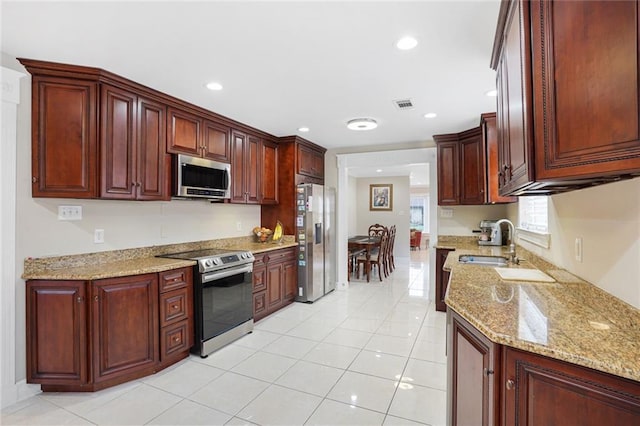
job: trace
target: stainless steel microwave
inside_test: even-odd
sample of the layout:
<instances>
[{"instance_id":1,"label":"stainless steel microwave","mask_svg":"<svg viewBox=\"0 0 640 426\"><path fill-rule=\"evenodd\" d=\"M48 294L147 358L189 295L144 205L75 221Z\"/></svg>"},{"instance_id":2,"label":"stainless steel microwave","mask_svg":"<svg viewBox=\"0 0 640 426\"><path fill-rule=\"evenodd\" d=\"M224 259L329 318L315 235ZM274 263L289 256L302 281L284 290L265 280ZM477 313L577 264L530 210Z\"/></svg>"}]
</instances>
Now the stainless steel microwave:
<instances>
[{"instance_id":1,"label":"stainless steel microwave","mask_svg":"<svg viewBox=\"0 0 640 426\"><path fill-rule=\"evenodd\" d=\"M176 197L218 199L226 199L230 198L231 172L231 168L230 164L218 162L202 158L179 154L175 156L172 169L173 171L173 195Z\"/></svg>"}]
</instances>

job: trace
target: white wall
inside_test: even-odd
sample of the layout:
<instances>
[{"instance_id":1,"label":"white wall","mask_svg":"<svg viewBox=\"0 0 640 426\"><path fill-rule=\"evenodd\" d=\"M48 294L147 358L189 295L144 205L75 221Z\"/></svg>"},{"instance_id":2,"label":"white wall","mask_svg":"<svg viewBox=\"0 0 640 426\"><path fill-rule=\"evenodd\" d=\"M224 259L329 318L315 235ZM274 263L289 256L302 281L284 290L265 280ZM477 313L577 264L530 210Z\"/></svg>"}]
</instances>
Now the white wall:
<instances>
[{"instance_id":1,"label":"white wall","mask_svg":"<svg viewBox=\"0 0 640 426\"><path fill-rule=\"evenodd\" d=\"M499 219L507 217L507 205L498 204L494 205L472 206L438 206L438 235L471 236L480 234L473 234L471 231L479 229L479 222L484 219ZM442 215L443 210L452 210L453 214L452 218L446 218Z\"/></svg>"},{"instance_id":2,"label":"white wall","mask_svg":"<svg viewBox=\"0 0 640 426\"><path fill-rule=\"evenodd\" d=\"M522 246L557 265L594 284L637 308L640 308L640 178L551 196L549 204L549 224L551 237L550 248L545 249L523 241L518 241ZM577 237L583 238L583 262L575 261L574 244ZM509 215L516 224L518 212L517 204L509 208Z\"/></svg>"},{"instance_id":3,"label":"white wall","mask_svg":"<svg viewBox=\"0 0 640 426\"><path fill-rule=\"evenodd\" d=\"M402 176L400 177L360 178L356 179L356 195L354 205L349 209L355 209L357 216L356 221L355 234L360 235L367 235L369 226L377 223L389 227L396 224L396 237L394 245L394 256L403 257L409 256L409 204L410 200L409 193L409 176ZM369 211L369 184L393 184L393 211Z\"/></svg>"},{"instance_id":4,"label":"white wall","mask_svg":"<svg viewBox=\"0 0 640 426\"><path fill-rule=\"evenodd\" d=\"M357 235L357 220L358 216L357 213L357 209L353 208L347 209L348 229L348 235ZM348 181L348 195L347 200L355 200L357 193L357 180L355 177L349 176Z\"/></svg>"}]
</instances>

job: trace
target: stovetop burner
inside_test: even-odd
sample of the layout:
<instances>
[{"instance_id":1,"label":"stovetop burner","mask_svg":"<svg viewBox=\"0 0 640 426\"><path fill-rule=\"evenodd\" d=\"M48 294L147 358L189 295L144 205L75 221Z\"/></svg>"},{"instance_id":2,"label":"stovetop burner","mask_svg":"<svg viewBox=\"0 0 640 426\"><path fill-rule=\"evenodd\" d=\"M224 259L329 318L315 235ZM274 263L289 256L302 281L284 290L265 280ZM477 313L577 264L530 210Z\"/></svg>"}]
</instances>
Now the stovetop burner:
<instances>
[{"instance_id":1,"label":"stovetop burner","mask_svg":"<svg viewBox=\"0 0 640 426\"><path fill-rule=\"evenodd\" d=\"M220 269L224 269L249 263L252 263L255 259L251 252L247 251L224 249L204 249L185 252L165 254L157 257L181 259L188 260L194 260L198 262L199 272L204 273Z\"/></svg>"}]
</instances>

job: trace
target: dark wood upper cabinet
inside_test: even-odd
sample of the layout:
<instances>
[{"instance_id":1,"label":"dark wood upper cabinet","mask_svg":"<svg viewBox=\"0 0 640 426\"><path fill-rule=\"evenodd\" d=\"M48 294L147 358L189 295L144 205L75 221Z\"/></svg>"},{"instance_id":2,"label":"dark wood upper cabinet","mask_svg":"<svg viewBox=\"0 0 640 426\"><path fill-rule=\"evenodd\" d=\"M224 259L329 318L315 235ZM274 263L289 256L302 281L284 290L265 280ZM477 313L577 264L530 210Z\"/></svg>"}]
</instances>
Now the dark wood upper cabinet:
<instances>
[{"instance_id":1,"label":"dark wood upper cabinet","mask_svg":"<svg viewBox=\"0 0 640 426\"><path fill-rule=\"evenodd\" d=\"M481 127L460 134L460 204L482 204L486 202L485 194L486 180L485 149Z\"/></svg>"},{"instance_id":2,"label":"dark wood upper cabinet","mask_svg":"<svg viewBox=\"0 0 640 426\"><path fill-rule=\"evenodd\" d=\"M232 170L231 203L257 204L259 201L259 188L260 182L259 175L260 171L259 152L260 139L232 129L231 138L231 166Z\"/></svg>"},{"instance_id":3,"label":"dark wood upper cabinet","mask_svg":"<svg viewBox=\"0 0 640 426\"><path fill-rule=\"evenodd\" d=\"M202 119L198 116L174 107L168 107L167 151L170 153L182 153L200 157L202 153Z\"/></svg>"},{"instance_id":4,"label":"dark wood upper cabinet","mask_svg":"<svg viewBox=\"0 0 640 426\"><path fill-rule=\"evenodd\" d=\"M203 157L213 160L222 162L231 163L230 135L230 128L226 126L210 121L206 120L203 125L203 129L204 133L203 138Z\"/></svg>"},{"instance_id":5,"label":"dark wood upper cabinet","mask_svg":"<svg viewBox=\"0 0 640 426\"><path fill-rule=\"evenodd\" d=\"M489 204L500 203L509 203L518 201L517 197L511 196L501 196L499 192L499 186L503 173L500 166L499 159L499 148L497 132L496 113L485 113L481 115L481 128L485 142L486 154L485 161L487 173L486 174L486 200Z\"/></svg>"},{"instance_id":6,"label":"dark wood upper cabinet","mask_svg":"<svg viewBox=\"0 0 640 426\"><path fill-rule=\"evenodd\" d=\"M139 97L135 94L123 89L108 85L101 85L101 156L101 185L100 198L152 200L168 200L170 196L168 182L169 157L165 152L165 125L166 109L161 103Z\"/></svg>"},{"instance_id":7,"label":"dark wood upper cabinet","mask_svg":"<svg viewBox=\"0 0 640 426\"><path fill-rule=\"evenodd\" d=\"M32 197L55 197L92 198L96 196L97 186L97 114L98 84L95 82L64 78L34 76L32 82Z\"/></svg>"},{"instance_id":8,"label":"dark wood upper cabinet","mask_svg":"<svg viewBox=\"0 0 640 426\"><path fill-rule=\"evenodd\" d=\"M171 106L168 110L167 152L177 154L186 154L223 162L231 163L230 140L230 127L207 119L200 114L176 107Z\"/></svg>"},{"instance_id":9,"label":"dark wood upper cabinet","mask_svg":"<svg viewBox=\"0 0 640 426\"><path fill-rule=\"evenodd\" d=\"M438 184L438 205L456 205L460 204L459 185L460 172L459 171L460 164L459 153L459 144L457 134L452 137L444 137L450 135L435 135L434 139L437 145L437 152L438 160L437 164Z\"/></svg>"},{"instance_id":10,"label":"dark wood upper cabinet","mask_svg":"<svg viewBox=\"0 0 640 426\"><path fill-rule=\"evenodd\" d=\"M480 126L458 133L432 136L437 145L438 199L438 205L479 205L491 203L503 203L516 201L517 197L498 197L498 178L499 174L497 156L498 149L495 122L495 113L486 113L481 115L481 122Z\"/></svg>"},{"instance_id":11,"label":"dark wood upper cabinet","mask_svg":"<svg viewBox=\"0 0 640 426\"><path fill-rule=\"evenodd\" d=\"M640 64L640 11L637 1L592 1L584 2L511 0L502 3L493 51L492 66L497 72L499 157L502 171L500 193L506 195L557 193L640 175Z\"/></svg>"},{"instance_id":12,"label":"dark wood upper cabinet","mask_svg":"<svg viewBox=\"0 0 640 426\"><path fill-rule=\"evenodd\" d=\"M260 204L278 204L278 145L273 142L262 140L260 144L260 153L259 157L261 162L260 183L261 187L260 194Z\"/></svg>"},{"instance_id":13,"label":"dark wood upper cabinet","mask_svg":"<svg viewBox=\"0 0 640 426\"><path fill-rule=\"evenodd\" d=\"M260 174L262 163L262 158L260 158L260 149L261 139L252 135L248 135L246 141L244 162L245 160L245 176L246 202L252 204L258 204L260 201L260 190L261 178Z\"/></svg>"},{"instance_id":14,"label":"dark wood upper cabinet","mask_svg":"<svg viewBox=\"0 0 640 426\"><path fill-rule=\"evenodd\" d=\"M297 184L306 183L324 184L324 155L327 150L298 136L289 136L278 139L277 147L277 176L276 183L278 204L263 203L261 210L262 225L272 228L278 220L282 223L284 234L290 235L295 234L297 209L295 196ZM266 167L263 179L268 175Z\"/></svg>"}]
</instances>

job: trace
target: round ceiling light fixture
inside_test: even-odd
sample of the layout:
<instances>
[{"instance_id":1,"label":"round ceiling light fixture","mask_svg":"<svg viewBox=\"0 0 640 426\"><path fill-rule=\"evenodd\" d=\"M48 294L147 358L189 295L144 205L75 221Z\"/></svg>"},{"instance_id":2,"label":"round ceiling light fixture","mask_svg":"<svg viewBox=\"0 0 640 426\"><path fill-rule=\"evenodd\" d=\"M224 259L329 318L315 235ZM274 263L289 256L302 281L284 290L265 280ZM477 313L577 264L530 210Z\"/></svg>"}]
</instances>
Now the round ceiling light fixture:
<instances>
[{"instance_id":1,"label":"round ceiling light fixture","mask_svg":"<svg viewBox=\"0 0 640 426\"><path fill-rule=\"evenodd\" d=\"M496 97L497 95L497 90L495 89L491 90L490 90L486 92L485 91L485 95L489 97Z\"/></svg>"},{"instance_id":2,"label":"round ceiling light fixture","mask_svg":"<svg viewBox=\"0 0 640 426\"><path fill-rule=\"evenodd\" d=\"M377 121L371 118L358 118L347 121L347 128L351 130L359 131L370 130L374 129L378 126Z\"/></svg>"},{"instance_id":3,"label":"round ceiling light fixture","mask_svg":"<svg viewBox=\"0 0 640 426\"><path fill-rule=\"evenodd\" d=\"M303 132L305 133L310 131L310 128L305 126L301 127L299 127L298 130L299 132Z\"/></svg>"},{"instance_id":4,"label":"round ceiling light fixture","mask_svg":"<svg viewBox=\"0 0 640 426\"><path fill-rule=\"evenodd\" d=\"M210 82L206 84L206 87L210 90L215 91L219 91L223 89L223 87L220 83L216 82Z\"/></svg>"},{"instance_id":5,"label":"round ceiling light fixture","mask_svg":"<svg viewBox=\"0 0 640 426\"><path fill-rule=\"evenodd\" d=\"M424 114L424 117L428 119L434 118L437 117L437 114L432 112L430 113L428 113Z\"/></svg>"},{"instance_id":6,"label":"round ceiling light fixture","mask_svg":"<svg viewBox=\"0 0 640 426\"><path fill-rule=\"evenodd\" d=\"M418 43L416 39L410 36L405 36L397 41L396 46L398 49L403 50L410 50L416 47Z\"/></svg>"}]
</instances>

